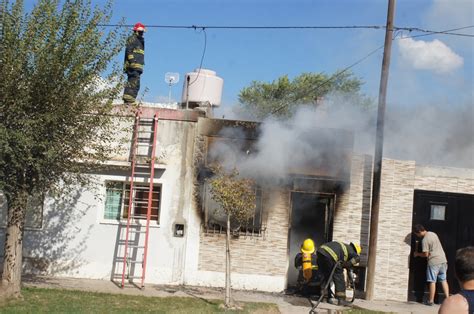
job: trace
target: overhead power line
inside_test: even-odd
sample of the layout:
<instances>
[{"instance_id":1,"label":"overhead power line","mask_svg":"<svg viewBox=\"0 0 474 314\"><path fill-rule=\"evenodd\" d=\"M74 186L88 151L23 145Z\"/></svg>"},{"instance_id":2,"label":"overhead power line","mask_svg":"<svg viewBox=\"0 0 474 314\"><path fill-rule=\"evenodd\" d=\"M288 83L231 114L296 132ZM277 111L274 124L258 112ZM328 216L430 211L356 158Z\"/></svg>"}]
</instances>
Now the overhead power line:
<instances>
[{"instance_id":1,"label":"overhead power line","mask_svg":"<svg viewBox=\"0 0 474 314\"><path fill-rule=\"evenodd\" d=\"M384 47L384 45L382 45L371 51L366 55L360 59L338 72L333 75L326 80L322 82L312 90L317 91L322 87L334 80L338 78L343 74L352 68L361 63L367 59L378 51ZM405 39L412 38L427 36L435 34L445 34L450 32L455 31L466 29L474 27L474 25L468 26L440 31L425 31L428 33L418 35L402 37L397 37L399 33L395 35L392 40L401 40ZM283 104L273 110L272 110L270 114L274 114L279 112L290 104ZM396 29L400 31L404 29L394 27L393 29Z\"/></svg>"},{"instance_id":2,"label":"overhead power line","mask_svg":"<svg viewBox=\"0 0 474 314\"><path fill-rule=\"evenodd\" d=\"M328 30L347 29L373 29L377 30L386 28L386 26L380 25L332 25L324 26L326 25L316 26L241 26L219 25L152 25L154 24L145 26L148 28L177 29L211 29L234 30L274 30L297 29L324 29ZM392 30L403 30L411 32L415 31L432 34L438 34L468 37L474 37L474 34L453 33L452 31L466 29L474 27L474 25L472 25L451 30L451 31L439 31L424 29L416 27L398 27L394 26ZM134 25L114 24L100 24L97 26L106 27L123 27L132 28Z\"/></svg>"},{"instance_id":3,"label":"overhead power line","mask_svg":"<svg viewBox=\"0 0 474 314\"><path fill-rule=\"evenodd\" d=\"M427 33L427 34L420 35L416 36L416 35L411 37L418 37L431 35L438 34L450 35L468 37L474 37L474 34L454 33L453 32L455 31L467 29L472 28L474 28L474 25L469 25L471 26L467 26L448 30L440 31L438 31L423 29L415 27L395 27L392 29L401 31L403 30L411 32L414 31L418 32Z\"/></svg>"},{"instance_id":4,"label":"overhead power line","mask_svg":"<svg viewBox=\"0 0 474 314\"><path fill-rule=\"evenodd\" d=\"M365 25L331 26L228 26L224 25L220 26L214 25L146 25L147 28L157 28L180 29L255 29L259 30L270 29L327 29L384 29L384 26L376 25ZM132 28L134 25L112 24L100 24L97 26L108 27L123 27Z\"/></svg>"}]
</instances>

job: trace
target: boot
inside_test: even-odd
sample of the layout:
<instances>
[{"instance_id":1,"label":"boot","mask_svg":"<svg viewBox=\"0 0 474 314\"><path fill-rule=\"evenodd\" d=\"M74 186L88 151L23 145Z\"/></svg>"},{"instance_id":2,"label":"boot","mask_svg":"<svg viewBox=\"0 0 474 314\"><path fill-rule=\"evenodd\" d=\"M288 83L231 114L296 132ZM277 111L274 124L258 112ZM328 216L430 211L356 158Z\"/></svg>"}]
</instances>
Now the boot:
<instances>
[{"instance_id":1,"label":"boot","mask_svg":"<svg viewBox=\"0 0 474 314\"><path fill-rule=\"evenodd\" d=\"M350 302L345 299L338 299L338 305L341 306L352 306L352 303Z\"/></svg>"},{"instance_id":2,"label":"boot","mask_svg":"<svg viewBox=\"0 0 474 314\"><path fill-rule=\"evenodd\" d=\"M334 305L338 305L338 299L334 298L329 298L328 301L328 303Z\"/></svg>"}]
</instances>

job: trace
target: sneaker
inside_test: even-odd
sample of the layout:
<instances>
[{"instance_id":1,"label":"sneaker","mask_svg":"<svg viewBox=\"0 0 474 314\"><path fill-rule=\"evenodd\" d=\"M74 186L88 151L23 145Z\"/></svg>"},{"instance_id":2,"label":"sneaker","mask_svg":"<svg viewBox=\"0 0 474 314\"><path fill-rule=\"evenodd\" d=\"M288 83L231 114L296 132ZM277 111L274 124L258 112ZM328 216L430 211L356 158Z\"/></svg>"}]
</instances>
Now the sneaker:
<instances>
[{"instance_id":1,"label":"sneaker","mask_svg":"<svg viewBox=\"0 0 474 314\"><path fill-rule=\"evenodd\" d=\"M434 304L434 302L428 301L424 301L424 303L423 304L427 306L433 306Z\"/></svg>"}]
</instances>

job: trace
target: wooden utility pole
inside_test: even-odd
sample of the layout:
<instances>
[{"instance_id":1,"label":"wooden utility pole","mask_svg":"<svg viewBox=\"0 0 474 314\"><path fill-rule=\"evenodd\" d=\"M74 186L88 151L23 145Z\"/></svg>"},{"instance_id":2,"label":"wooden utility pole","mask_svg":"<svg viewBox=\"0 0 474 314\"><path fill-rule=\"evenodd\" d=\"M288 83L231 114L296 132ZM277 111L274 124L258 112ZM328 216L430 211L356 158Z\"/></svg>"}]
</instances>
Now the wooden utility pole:
<instances>
[{"instance_id":1,"label":"wooden utility pole","mask_svg":"<svg viewBox=\"0 0 474 314\"><path fill-rule=\"evenodd\" d=\"M366 300L372 300L374 293L374 281L376 265L377 242L378 236L378 225L380 201L381 174L382 168L383 145L384 123L384 119L386 103L386 98L389 69L393 36L393 23L395 8L395 0L389 0L388 7L386 30L385 36L383 60L382 64L380 85L379 89L377 122L374 161L371 213L370 220L369 243L368 261L366 289Z\"/></svg>"}]
</instances>

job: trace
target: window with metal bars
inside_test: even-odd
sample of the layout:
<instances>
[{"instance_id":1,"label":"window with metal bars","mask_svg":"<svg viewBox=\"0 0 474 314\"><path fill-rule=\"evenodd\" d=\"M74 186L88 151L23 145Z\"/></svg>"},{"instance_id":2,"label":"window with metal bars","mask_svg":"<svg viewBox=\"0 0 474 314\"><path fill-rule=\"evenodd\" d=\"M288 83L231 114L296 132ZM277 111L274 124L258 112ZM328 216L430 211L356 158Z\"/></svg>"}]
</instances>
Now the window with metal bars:
<instances>
[{"instance_id":1,"label":"window with metal bars","mask_svg":"<svg viewBox=\"0 0 474 314\"><path fill-rule=\"evenodd\" d=\"M116 181L108 181L106 184L106 191L104 215L104 219L113 220L127 219L128 215L128 210L130 198L130 184L126 182ZM143 183L134 183L133 193L134 195L132 208L133 208L132 218L136 219L146 219L148 204L149 188L149 184ZM151 220L159 221L159 217L161 200L161 185L153 185L151 208Z\"/></svg>"},{"instance_id":2,"label":"window with metal bars","mask_svg":"<svg viewBox=\"0 0 474 314\"><path fill-rule=\"evenodd\" d=\"M202 204L205 218L204 229L205 233L225 233L227 224L226 215L222 208L217 202L213 200L210 191L210 187L209 183L205 182L202 187ZM255 190L256 196L256 206L253 215L245 222L237 222L231 218L231 231L234 236L239 235L260 235L266 230L262 201L262 190L256 186Z\"/></svg>"}]
</instances>

